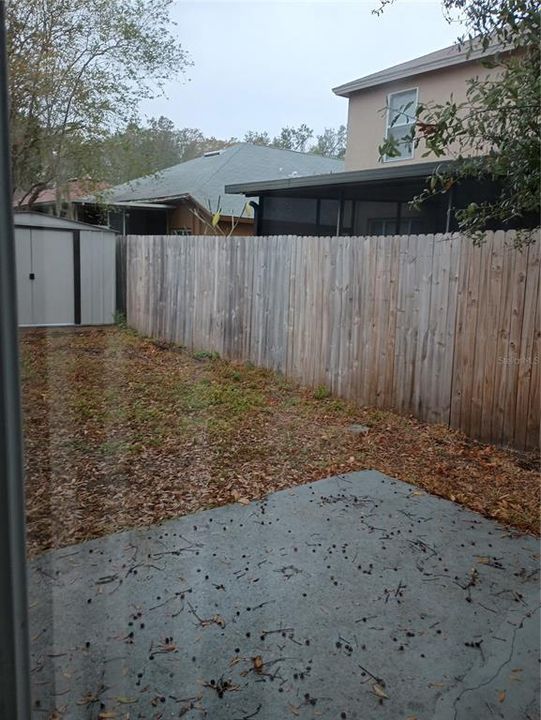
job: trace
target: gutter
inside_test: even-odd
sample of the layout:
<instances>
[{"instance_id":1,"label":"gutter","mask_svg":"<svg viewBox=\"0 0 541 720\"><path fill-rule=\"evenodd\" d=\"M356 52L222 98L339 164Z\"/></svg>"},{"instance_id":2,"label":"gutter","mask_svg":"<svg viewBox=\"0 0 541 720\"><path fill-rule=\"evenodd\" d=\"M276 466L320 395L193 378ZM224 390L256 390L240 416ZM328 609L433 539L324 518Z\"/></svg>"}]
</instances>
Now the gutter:
<instances>
[{"instance_id":1,"label":"gutter","mask_svg":"<svg viewBox=\"0 0 541 720\"><path fill-rule=\"evenodd\" d=\"M436 168L447 168L453 161L442 161L440 162L431 162L381 168L369 170L352 171L283 179L226 185L225 192L229 194L243 194L249 196L254 196L266 191L273 191L319 187L325 186L329 187L334 186L353 185L368 182L385 182L404 179L430 176Z\"/></svg>"}]
</instances>

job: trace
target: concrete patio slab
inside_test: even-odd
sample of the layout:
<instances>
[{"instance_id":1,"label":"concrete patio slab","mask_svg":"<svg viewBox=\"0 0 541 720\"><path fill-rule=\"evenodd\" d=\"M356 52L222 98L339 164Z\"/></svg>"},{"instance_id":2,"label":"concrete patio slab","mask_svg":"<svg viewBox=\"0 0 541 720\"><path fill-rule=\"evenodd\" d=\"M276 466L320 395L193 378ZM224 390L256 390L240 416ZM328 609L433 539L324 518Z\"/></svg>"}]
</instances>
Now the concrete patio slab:
<instances>
[{"instance_id":1,"label":"concrete patio slab","mask_svg":"<svg viewBox=\"0 0 541 720\"><path fill-rule=\"evenodd\" d=\"M30 563L30 603L35 717L147 719L278 720L293 718L406 720L535 719L539 718L539 544L534 537L515 535L493 521L376 472L358 472L275 493L263 501L246 505L236 504L47 553Z\"/></svg>"}]
</instances>

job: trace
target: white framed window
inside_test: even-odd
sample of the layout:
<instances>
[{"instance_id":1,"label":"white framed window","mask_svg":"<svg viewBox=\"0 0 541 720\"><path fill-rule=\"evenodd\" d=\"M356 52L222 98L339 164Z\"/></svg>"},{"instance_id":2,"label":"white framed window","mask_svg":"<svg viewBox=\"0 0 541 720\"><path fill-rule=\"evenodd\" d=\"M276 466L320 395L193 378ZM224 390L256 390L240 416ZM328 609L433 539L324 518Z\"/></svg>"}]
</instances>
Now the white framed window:
<instances>
[{"instance_id":1,"label":"white framed window","mask_svg":"<svg viewBox=\"0 0 541 720\"><path fill-rule=\"evenodd\" d=\"M394 138L397 143L397 149L400 154L395 156L385 156L383 161L388 162L396 160L411 159L414 155L414 148L411 139L411 133L416 121L416 110L418 102L418 88L407 90L389 94L387 100L386 129L386 138Z\"/></svg>"}]
</instances>

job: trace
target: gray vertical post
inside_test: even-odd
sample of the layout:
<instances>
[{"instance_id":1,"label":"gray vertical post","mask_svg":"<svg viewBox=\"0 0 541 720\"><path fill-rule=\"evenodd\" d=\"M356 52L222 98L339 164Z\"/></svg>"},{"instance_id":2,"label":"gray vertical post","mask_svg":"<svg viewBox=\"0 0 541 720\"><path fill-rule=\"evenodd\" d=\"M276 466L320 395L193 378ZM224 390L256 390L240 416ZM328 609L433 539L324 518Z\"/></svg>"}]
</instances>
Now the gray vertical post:
<instances>
[{"instance_id":1,"label":"gray vertical post","mask_svg":"<svg viewBox=\"0 0 541 720\"><path fill-rule=\"evenodd\" d=\"M453 196L454 184L448 191L448 203L447 207L446 216L445 233L449 233L451 220L452 210Z\"/></svg>"},{"instance_id":2,"label":"gray vertical post","mask_svg":"<svg viewBox=\"0 0 541 720\"><path fill-rule=\"evenodd\" d=\"M19 386L19 374L15 272L15 258L9 158L7 70L5 23L5 3L0 1L0 717L12 720L28 720L30 715L29 668L25 557L24 498Z\"/></svg>"}]
</instances>

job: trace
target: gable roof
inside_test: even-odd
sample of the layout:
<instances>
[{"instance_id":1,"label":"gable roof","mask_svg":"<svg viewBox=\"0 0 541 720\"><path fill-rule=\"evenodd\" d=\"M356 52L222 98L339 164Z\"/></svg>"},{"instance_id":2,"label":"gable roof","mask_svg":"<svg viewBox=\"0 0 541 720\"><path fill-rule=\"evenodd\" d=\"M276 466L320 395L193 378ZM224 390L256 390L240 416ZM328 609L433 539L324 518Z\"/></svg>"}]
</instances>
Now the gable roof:
<instances>
[{"instance_id":1,"label":"gable roof","mask_svg":"<svg viewBox=\"0 0 541 720\"><path fill-rule=\"evenodd\" d=\"M469 42L465 42L463 45L455 44L436 51L365 76L333 88L333 92L338 96L348 97L354 92L398 80L460 64L476 61L482 56L489 57L505 49L501 44L494 44L484 50L480 45L471 50Z\"/></svg>"},{"instance_id":2,"label":"gable roof","mask_svg":"<svg viewBox=\"0 0 541 720\"><path fill-rule=\"evenodd\" d=\"M190 197L207 210L216 211L219 203L222 214L239 216L246 202L240 195L225 194L225 184L280 179L343 171L344 162L309 153L304 153L243 143L239 143L168 168L152 175L146 176L112 188L102 194L106 203L141 200L170 200L175 198Z\"/></svg>"}]
</instances>

